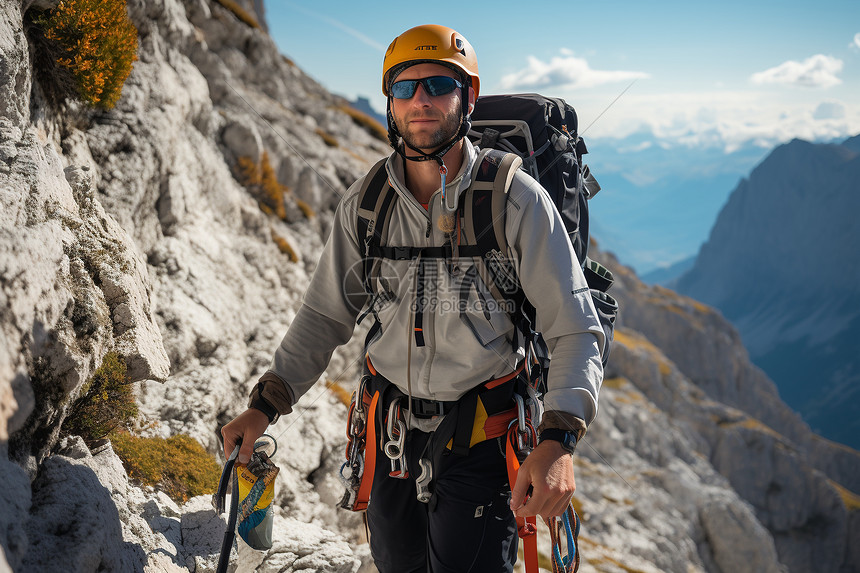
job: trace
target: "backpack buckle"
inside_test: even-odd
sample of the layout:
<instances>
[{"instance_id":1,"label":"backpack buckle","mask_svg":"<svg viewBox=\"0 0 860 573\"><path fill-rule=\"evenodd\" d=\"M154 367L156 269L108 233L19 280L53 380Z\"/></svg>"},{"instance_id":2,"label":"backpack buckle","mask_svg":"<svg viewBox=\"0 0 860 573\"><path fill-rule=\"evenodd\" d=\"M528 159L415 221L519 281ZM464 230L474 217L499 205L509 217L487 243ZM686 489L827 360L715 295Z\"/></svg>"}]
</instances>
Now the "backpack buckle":
<instances>
[{"instance_id":1,"label":"backpack buckle","mask_svg":"<svg viewBox=\"0 0 860 573\"><path fill-rule=\"evenodd\" d=\"M411 260L411 248L404 246L394 246L393 249L393 260Z\"/></svg>"}]
</instances>

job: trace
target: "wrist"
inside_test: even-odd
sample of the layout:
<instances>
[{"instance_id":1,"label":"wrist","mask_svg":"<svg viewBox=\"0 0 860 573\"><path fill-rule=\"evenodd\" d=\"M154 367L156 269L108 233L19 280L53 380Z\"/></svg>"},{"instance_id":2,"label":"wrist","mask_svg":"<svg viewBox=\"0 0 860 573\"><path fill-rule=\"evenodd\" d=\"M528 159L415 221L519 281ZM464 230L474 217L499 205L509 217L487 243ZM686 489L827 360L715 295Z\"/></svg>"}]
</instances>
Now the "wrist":
<instances>
[{"instance_id":1,"label":"wrist","mask_svg":"<svg viewBox=\"0 0 860 573\"><path fill-rule=\"evenodd\" d=\"M547 441L552 441L558 443L563 450L568 453L573 454L578 440L578 436L576 432L555 428L549 428L542 430L539 436L539 445Z\"/></svg>"},{"instance_id":2,"label":"wrist","mask_svg":"<svg viewBox=\"0 0 860 573\"><path fill-rule=\"evenodd\" d=\"M271 424L275 423L279 417L279 412L274 406L263 397L261 391L259 390L260 386L259 383L252 393L248 405L249 409L253 409L261 412L267 416L270 425Z\"/></svg>"}]
</instances>

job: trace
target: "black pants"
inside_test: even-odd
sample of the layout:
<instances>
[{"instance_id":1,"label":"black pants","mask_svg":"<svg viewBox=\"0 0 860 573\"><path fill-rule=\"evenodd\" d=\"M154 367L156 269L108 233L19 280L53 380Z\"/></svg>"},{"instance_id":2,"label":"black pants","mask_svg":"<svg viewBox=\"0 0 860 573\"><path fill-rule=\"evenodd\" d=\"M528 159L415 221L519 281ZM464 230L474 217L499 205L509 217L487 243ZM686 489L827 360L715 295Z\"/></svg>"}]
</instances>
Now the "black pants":
<instances>
[{"instance_id":1,"label":"black pants","mask_svg":"<svg viewBox=\"0 0 860 573\"><path fill-rule=\"evenodd\" d=\"M456 456L447 451L434 471L434 500L429 504L419 502L416 497L415 481L420 475L418 461L422 454L428 458L430 453L424 451L430 435L413 429L407 435L405 454L410 474L408 479L389 478L390 462L382 451L377 451L376 471L367 513L371 552L380 573L493 573L512 572L517 554L518 538L515 518L509 507L510 490L504 456L495 438L472 447L468 456Z\"/></svg>"}]
</instances>

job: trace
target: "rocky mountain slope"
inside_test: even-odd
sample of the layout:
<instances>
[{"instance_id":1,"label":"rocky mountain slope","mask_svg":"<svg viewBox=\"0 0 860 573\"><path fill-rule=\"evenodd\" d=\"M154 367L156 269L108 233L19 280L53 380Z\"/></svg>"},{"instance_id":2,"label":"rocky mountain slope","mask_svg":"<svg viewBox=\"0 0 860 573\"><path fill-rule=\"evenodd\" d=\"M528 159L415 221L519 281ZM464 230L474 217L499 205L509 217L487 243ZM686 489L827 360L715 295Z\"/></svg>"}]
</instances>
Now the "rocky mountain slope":
<instances>
[{"instance_id":1,"label":"rocky mountain slope","mask_svg":"<svg viewBox=\"0 0 860 573\"><path fill-rule=\"evenodd\" d=\"M24 1L0 6L0 275L0 533L0 571L214 571L224 526L204 494L182 504L128 476L110 441L89 445L60 428L109 351L123 356L136 389L141 418L137 432L152 436L190 435L217 455L216 428L244 408L247 392L265 368L308 283L340 193L388 148L380 139L278 51L264 30L212 0L131 0L128 11L139 32L139 57L115 110L98 112L70 102L58 108L50 104L36 75ZM647 287L615 262L623 314L601 399L601 412L577 454L577 503L583 518L581 571L803 571L846 572L859 568L860 506L858 453L818 438L780 401L767 377L750 364L735 331L712 310L663 289ZM280 443L274 547L266 554L241 547L235 563L241 571L371 571L359 516L333 509L342 489L335 475L343 457L345 407L328 382L351 383L359 354L361 335L337 352L319 384L270 430ZM279 183L274 209L239 166L269 164Z\"/></svg>"},{"instance_id":2,"label":"rocky mountain slope","mask_svg":"<svg viewBox=\"0 0 860 573\"><path fill-rule=\"evenodd\" d=\"M860 447L860 355L857 342L860 331L860 292L857 287L860 276L860 229L853 220L860 206L860 157L858 136L841 144L814 144L797 140L776 149L731 194L693 268L677 281L677 290L718 308L737 327L753 359L778 385L781 397L821 434L854 447Z\"/></svg>"}]
</instances>

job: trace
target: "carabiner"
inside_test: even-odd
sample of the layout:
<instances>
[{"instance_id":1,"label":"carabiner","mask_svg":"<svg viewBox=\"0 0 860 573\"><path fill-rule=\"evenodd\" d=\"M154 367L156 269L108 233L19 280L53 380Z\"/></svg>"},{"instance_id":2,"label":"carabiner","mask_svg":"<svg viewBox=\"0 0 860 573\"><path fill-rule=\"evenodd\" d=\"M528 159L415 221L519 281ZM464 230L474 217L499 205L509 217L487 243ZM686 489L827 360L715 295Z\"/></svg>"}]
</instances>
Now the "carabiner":
<instances>
[{"instance_id":1,"label":"carabiner","mask_svg":"<svg viewBox=\"0 0 860 573\"><path fill-rule=\"evenodd\" d=\"M398 436L395 440L392 436L392 439L385 443L384 447L384 451L387 457L392 460L398 460L403 457L406 434L406 430L405 423L401 420L397 420L396 424L397 426Z\"/></svg>"},{"instance_id":2,"label":"carabiner","mask_svg":"<svg viewBox=\"0 0 860 573\"><path fill-rule=\"evenodd\" d=\"M430 460L423 458L419 460L420 474L416 482L417 498L420 503L429 503L432 497L432 493L430 492L429 485L432 479L432 466Z\"/></svg>"}]
</instances>

